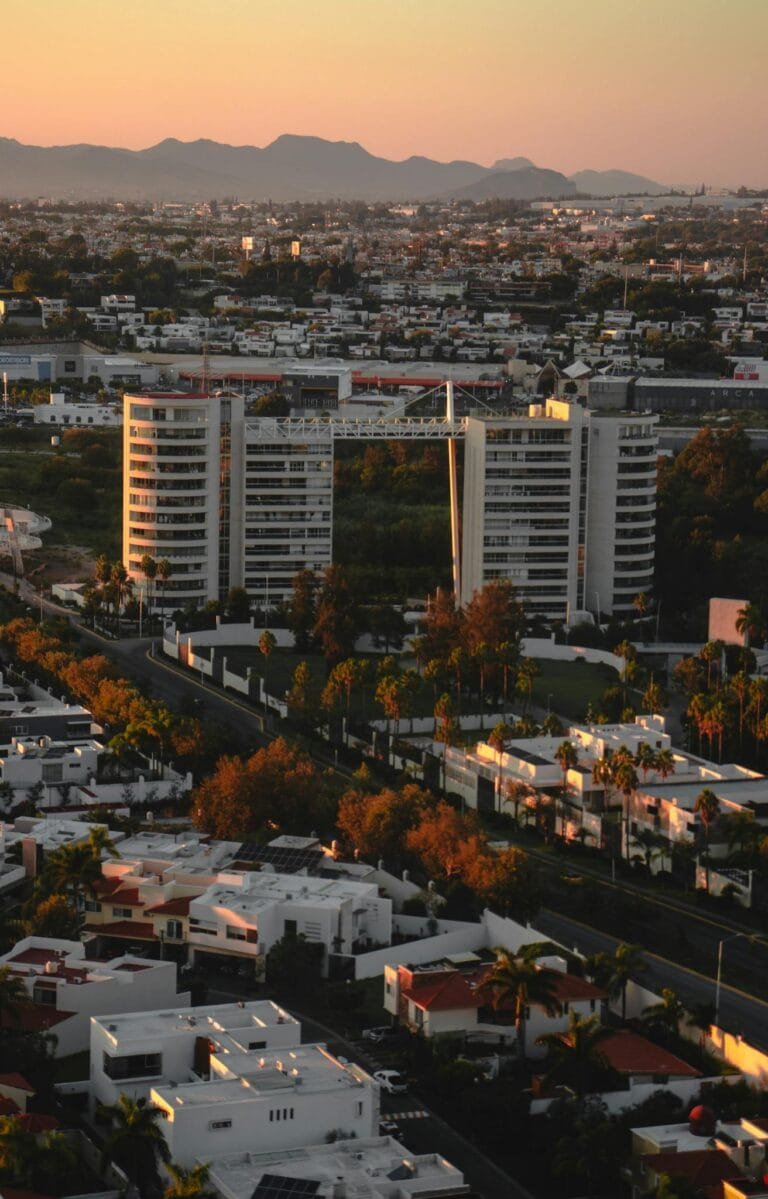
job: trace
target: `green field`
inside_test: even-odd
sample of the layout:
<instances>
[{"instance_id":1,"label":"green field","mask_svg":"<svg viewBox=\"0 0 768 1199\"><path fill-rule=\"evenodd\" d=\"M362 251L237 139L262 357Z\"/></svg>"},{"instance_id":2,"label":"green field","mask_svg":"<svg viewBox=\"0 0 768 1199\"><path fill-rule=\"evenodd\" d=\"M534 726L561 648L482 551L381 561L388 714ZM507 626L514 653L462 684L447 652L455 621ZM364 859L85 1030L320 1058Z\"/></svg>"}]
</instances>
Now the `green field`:
<instances>
[{"instance_id":1,"label":"green field","mask_svg":"<svg viewBox=\"0 0 768 1199\"><path fill-rule=\"evenodd\" d=\"M615 686L619 681L617 671L602 663L594 664L583 661L572 662L547 660L537 660L541 672L536 678L533 689L533 703L539 707L551 709L561 715L576 720L583 720L589 704L598 711L602 694L608 687Z\"/></svg>"}]
</instances>

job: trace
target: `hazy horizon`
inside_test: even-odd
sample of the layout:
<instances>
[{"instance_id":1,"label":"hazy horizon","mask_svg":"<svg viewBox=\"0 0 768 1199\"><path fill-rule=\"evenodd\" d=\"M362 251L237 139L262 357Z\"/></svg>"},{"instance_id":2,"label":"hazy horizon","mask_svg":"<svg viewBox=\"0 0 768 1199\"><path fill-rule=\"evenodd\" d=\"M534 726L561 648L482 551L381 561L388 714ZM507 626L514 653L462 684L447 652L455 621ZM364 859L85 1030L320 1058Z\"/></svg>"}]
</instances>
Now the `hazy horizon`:
<instances>
[{"instance_id":1,"label":"hazy horizon","mask_svg":"<svg viewBox=\"0 0 768 1199\"><path fill-rule=\"evenodd\" d=\"M556 0L545 10L520 0L325 0L324 5L296 0L290 10L246 0L80 0L4 0L5 41L17 51L5 61L6 102L4 136L43 147L85 143L139 150L173 136L184 142L205 138L233 145L266 146L284 132L359 143L372 153L398 161L417 154L443 161L463 159L490 165L499 158L523 156L569 175L581 169L624 169L673 185L768 186L768 158L762 126L768 91L761 55L768 31L767 0L596 0Z\"/></svg>"}]
</instances>

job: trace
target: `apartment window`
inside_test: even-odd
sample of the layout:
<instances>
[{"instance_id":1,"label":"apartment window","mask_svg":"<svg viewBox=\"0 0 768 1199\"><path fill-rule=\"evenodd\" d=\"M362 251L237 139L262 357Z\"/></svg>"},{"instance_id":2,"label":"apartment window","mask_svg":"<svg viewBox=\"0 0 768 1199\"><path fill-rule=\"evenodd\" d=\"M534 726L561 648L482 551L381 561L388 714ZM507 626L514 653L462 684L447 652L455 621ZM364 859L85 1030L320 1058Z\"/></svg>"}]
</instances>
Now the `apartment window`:
<instances>
[{"instance_id":1,"label":"apartment window","mask_svg":"<svg viewBox=\"0 0 768 1199\"><path fill-rule=\"evenodd\" d=\"M362 1101L356 1101L356 1117L362 1117L364 1113L364 1105Z\"/></svg>"},{"instance_id":2,"label":"apartment window","mask_svg":"<svg viewBox=\"0 0 768 1199\"><path fill-rule=\"evenodd\" d=\"M224 1119L226 1120L210 1121L208 1125L209 1130L215 1131L228 1129L232 1127L232 1119Z\"/></svg>"},{"instance_id":3,"label":"apartment window","mask_svg":"<svg viewBox=\"0 0 768 1199\"><path fill-rule=\"evenodd\" d=\"M170 939L182 939L183 935L183 926L181 921L177 920L168 920L166 923L166 936Z\"/></svg>"},{"instance_id":4,"label":"apartment window","mask_svg":"<svg viewBox=\"0 0 768 1199\"><path fill-rule=\"evenodd\" d=\"M270 1122L279 1122L282 1120L294 1120L294 1109L292 1106L291 1108L271 1109L269 1115Z\"/></svg>"},{"instance_id":5,"label":"apartment window","mask_svg":"<svg viewBox=\"0 0 768 1199\"><path fill-rule=\"evenodd\" d=\"M33 989L32 998L35 1003L48 1006L56 1007L57 993L55 987L35 986Z\"/></svg>"},{"instance_id":6,"label":"apartment window","mask_svg":"<svg viewBox=\"0 0 768 1199\"><path fill-rule=\"evenodd\" d=\"M105 1052L103 1056L103 1072L110 1078L114 1080L120 1080L145 1077L158 1077L162 1075L162 1053L133 1054L114 1058Z\"/></svg>"},{"instance_id":7,"label":"apartment window","mask_svg":"<svg viewBox=\"0 0 768 1199\"><path fill-rule=\"evenodd\" d=\"M229 939L244 941L246 940L246 930L239 926L226 925L226 938Z\"/></svg>"},{"instance_id":8,"label":"apartment window","mask_svg":"<svg viewBox=\"0 0 768 1199\"><path fill-rule=\"evenodd\" d=\"M133 912L131 908L119 907L112 907L112 916L128 919L132 917Z\"/></svg>"}]
</instances>

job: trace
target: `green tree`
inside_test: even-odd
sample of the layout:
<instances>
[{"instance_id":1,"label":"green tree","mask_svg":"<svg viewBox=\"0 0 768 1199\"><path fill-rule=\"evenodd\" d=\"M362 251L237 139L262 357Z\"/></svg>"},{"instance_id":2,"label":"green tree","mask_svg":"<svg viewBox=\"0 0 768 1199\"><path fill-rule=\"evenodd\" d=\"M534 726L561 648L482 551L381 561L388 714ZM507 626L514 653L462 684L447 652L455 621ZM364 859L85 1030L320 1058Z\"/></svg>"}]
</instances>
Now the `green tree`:
<instances>
[{"instance_id":1,"label":"green tree","mask_svg":"<svg viewBox=\"0 0 768 1199\"><path fill-rule=\"evenodd\" d=\"M575 769L578 764L578 749L571 741L565 740L558 746L554 756L560 766L562 774L561 805L561 834L564 839L566 832L567 810L569 806L567 780L569 770Z\"/></svg>"},{"instance_id":2,"label":"green tree","mask_svg":"<svg viewBox=\"0 0 768 1199\"><path fill-rule=\"evenodd\" d=\"M200 1163L191 1167L186 1167L172 1161L168 1161L165 1166L165 1170L172 1180L163 1192L163 1199L216 1199L216 1193L209 1185L210 1170L208 1164Z\"/></svg>"},{"instance_id":3,"label":"green tree","mask_svg":"<svg viewBox=\"0 0 768 1199\"><path fill-rule=\"evenodd\" d=\"M266 982L283 999L302 997L317 993L322 975L325 948L323 944L318 942L309 942L303 935L285 934L282 938L274 943L266 956Z\"/></svg>"},{"instance_id":4,"label":"green tree","mask_svg":"<svg viewBox=\"0 0 768 1199\"><path fill-rule=\"evenodd\" d=\"M548 1056L546 1079L549 1083L564 1083L573 1087L580 1098L584 1097L592 1088L595 1073L606 1069L606 1061L600 1049L601 1043L614 1034L613 1030L602 1025L598 1016L584 1017L574 1011L570 1011L567 1032L540 1035L536 1040L536 1044L547 1048Z\"/></svg>"},{"instance_id":5,"label":"green tree","mask_svg":"<svg viewBox=\"0 0 768 1199\"><path fill-rule=\"evenodd\" d=\"M342 567L334 565L325 570L318 593L313 635L320 642L329 668L352 654L360 623L359 610L349 579Z\"/></svg>"},{"instance_id":6,"label":"green tree","mask_svg":"<svg viewBox=\"0 0 768 1199\"><path fill-rule=\"evenodd\" d=\"M705 873L705 891L709 892L710 873L709 866L709 847L711 830L720 813L720 801L714 792L708 788L704 788L698 795L694 803L694 814L698 816L703 830Z\"/></svg>"},{"instance_id":7,"label":"green tree","mask_svg":"<svg viewBox=\"0 0 768 1199\"><path fill-rule=\"evenodd\" d=\"M297 652L305 653L310 649L312 642L312 632L315 621L315 610L317 582L314 572L304 569L295 575L292 582L292 596L289 608L289 627L294 636L294 642Z\"/></svg>"},{"instance_id":8,"label":"green tree","mask_svg":"<svg viewBox=\"0 0 768 1199\"><path fill-rule=\"evenodd\" d=\"M259 650L264 660L264 704L266 712L268 705L268 672L269 660L277 645L276 639L273 633L268 630L264 630L261 634L258 644Z\"/></svg>"},{"instance_id":9,"label":"green tree","mask_svg":"<svg viewBox=\"0 0 768 1199\"><path fill-rule=\"evenodd\" d=\"M99 1112L102 1118L110 1123L111 1129L104 1138L102 1156L102 1169L111 1161L115 1161L123 1170L142 1196L153 1194L160 1189L159 1162L169 1162L170 1152L159 1123L162 1114L160 1109L150 1105L143 1099L135 1100L122 1093L114 1105L101 1105Z\"/></svg>"},{"instance_id":10,"label":"green tree","mask_svg":"<svg viewBox=\"0 0 768 1199\"><path fill-rule=\"evenodd\" d=\"M3 1024L14 1023L20 1023L24 1012L30 1003L30 998L22 979L12 974L10 966L6 965L0 965L0 1028Z\"/></svg>"}]
</instances>

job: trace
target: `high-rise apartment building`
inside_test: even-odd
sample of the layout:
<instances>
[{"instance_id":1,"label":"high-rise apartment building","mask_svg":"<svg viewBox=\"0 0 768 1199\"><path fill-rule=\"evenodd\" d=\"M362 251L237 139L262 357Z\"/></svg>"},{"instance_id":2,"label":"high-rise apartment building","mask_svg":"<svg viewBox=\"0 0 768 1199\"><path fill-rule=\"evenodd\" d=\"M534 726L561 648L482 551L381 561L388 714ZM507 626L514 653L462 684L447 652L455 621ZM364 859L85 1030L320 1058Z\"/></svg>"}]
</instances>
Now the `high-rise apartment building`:
<instances>
[{"instance_id":1,"label":"high-rise apartment building","mask_svg":"<svg viewBox=\"0 0 768 1199\"><path fill-rule=\"evenodd\" d=\"M657 434L655 416L593 412L568 402L553 399L530 406L527 416L498 419L468 419L465 440L461 597L464 604L490 579L508 579L515 585L529 612L565 620L584 610L604 613L630 611L634 596L651 588L654 562Z\"/></svg>"},{"instance_id":2,"label":"high-rise apartment building","mask_svg":"<svg viewBox=\"0 0 768 1199\"><path fill-rule=\"evenodd\" d=\"M244 586L253 602L263 607L291 598L293 576L302 568L320 572L332 562L334 440L388 437L388 424L379 420L245 418L240 397L159 392L125 397L124 448L124 558L133 578L142 581L141 556L168 559L172 575L157 597L169 609L225 598L231 586ZM490 579L510 579L530 613L565 620L585 610L606 613L631 611L636 594L650 590L653 576L655 533L657 416L596 411L560 399L532 405L526 415L447 422L400 419L392 425L393 438L462 437L465 447L460 600L465 603Z\"/></svg>"}]
</instances>

